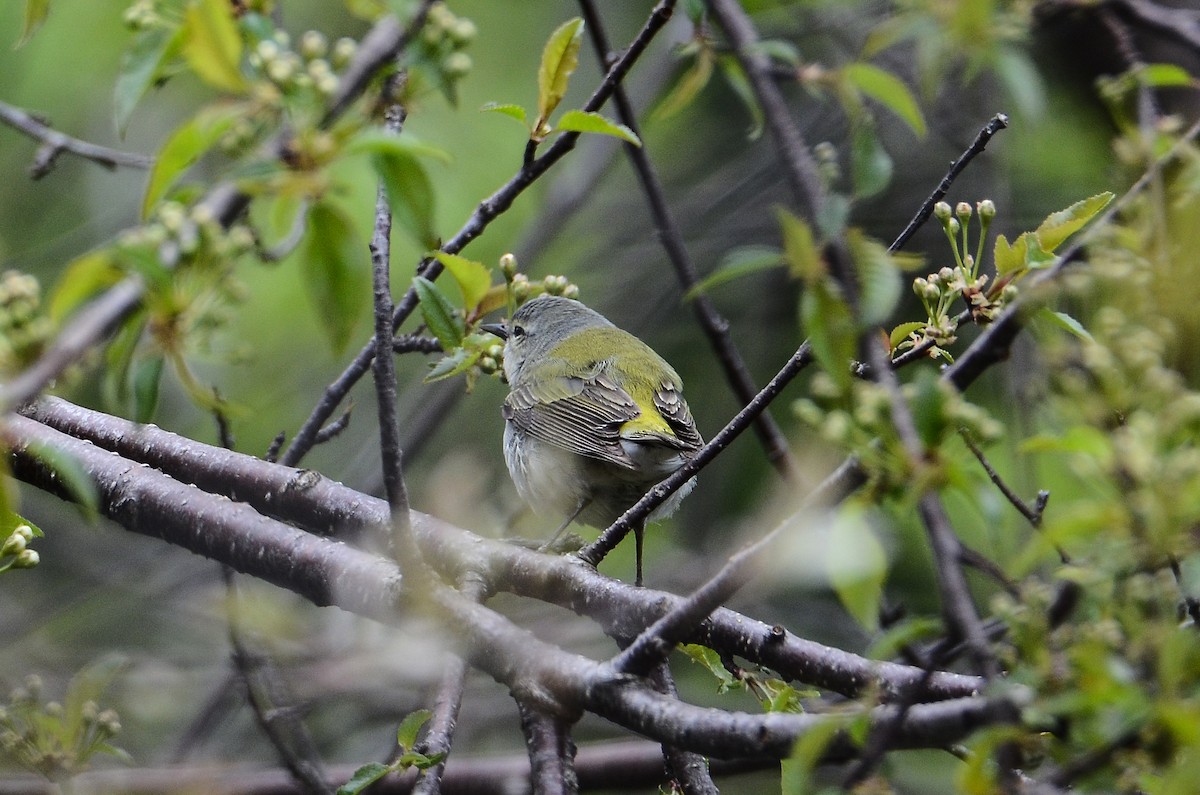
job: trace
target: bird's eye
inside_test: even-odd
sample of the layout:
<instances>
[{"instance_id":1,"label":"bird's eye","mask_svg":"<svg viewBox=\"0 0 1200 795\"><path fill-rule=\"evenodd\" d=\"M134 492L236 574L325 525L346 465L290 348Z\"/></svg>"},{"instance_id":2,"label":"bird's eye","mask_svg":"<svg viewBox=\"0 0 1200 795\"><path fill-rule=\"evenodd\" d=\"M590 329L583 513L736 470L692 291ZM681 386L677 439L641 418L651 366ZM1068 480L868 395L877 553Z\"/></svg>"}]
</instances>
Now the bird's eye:
<instances>
[{"instance_id":1,"label":"bird's eye","mask_svg":"<svg viewBox=\"0 0 1200 795\"><path fill-rule=\"evenodd\" d=\"M520 339L524 337L526 333L525 329L521 326L515 324L510 331L511 336L516 339Z\"/></svg>"}]
</instances>

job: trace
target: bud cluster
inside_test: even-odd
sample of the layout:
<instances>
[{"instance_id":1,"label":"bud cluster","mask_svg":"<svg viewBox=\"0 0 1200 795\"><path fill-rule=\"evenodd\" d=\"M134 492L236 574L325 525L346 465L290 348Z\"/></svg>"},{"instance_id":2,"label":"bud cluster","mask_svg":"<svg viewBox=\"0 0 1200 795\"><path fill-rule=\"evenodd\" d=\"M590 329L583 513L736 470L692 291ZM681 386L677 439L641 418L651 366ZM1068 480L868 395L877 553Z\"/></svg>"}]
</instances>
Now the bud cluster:
<instances>
[{"instance_id":1,"label":"bud cluster","mask_svg":"<svg viewBox=\"0 0 1200 795\"><path fill-rule=\"evenodd\" d=\"M990 322L1018 295L1015 284L989 283L990 277L980 271L984 243L996 209L993 201L984 199L975 205L962 201L953 206L943 201L934 205L933 216L940 222L950 244L955 264L914 280L913 289L927 311L928 320L924 327L912 332L897 347L897 351L927 346L930 357L953 360L946 348L955 342L958 323L953 314L953 305L960 297L965 301L974 321L981 324ZM971 252L970 220L977 216L980 229L975 251Z\"/></svg>"},{"instance_id":2,"label":"bud cluster","mask_svg":"<svg viewBox=\"0 0 1200 795\"><path fill-rule=\"evenodd\" d=\"M10 691L7 704L0 707L0 757L53 781L58 781L83 771L94 753L121 753L108 742L122 730L118 714L113 709L101 709L94 700L83 702L77 714L69 711L58 701L42 701L43 684L40 677L31 675L26 677L23 684Z\"/></svg>"},{"instance_id":3,"label":"bud cluster","mask_svg":"<svg viewBox=\"0 0 1200 795\"><path fill-rule=\"evenodd\" d=\"M28 546L32 541L35 535L33 529L27 524L19 524L0 545L0 572L12 569L26 569L35 567L40 561L40 555Z\"/></svg>"},{"instance_id":4,"label":"bud cluster","mask_svg":"<svg viewBox=\"0 0 1200 795\"><path fill-rule=\"evenodd\" d=\"M470 19L457 16L442 2L435 2L430 6L418 45L420 58L425 62L433 65L446 81L452 84L469 74L473 66L472 58L463 50L473 42L477 34L477 27Z\"/></svg>"},{"instance_id":5,"label":"bud cluster","mask_svg":"<svg viewBox=\"0 0 1200 795\"><path fill-rule=\"evenodd\" d=\"M332 96L339 87L338 72L344 70L357 51L357 42L350 38L340 38L331 45L320 31L311 30L301 34L297 47L293 50L291 38L285 31L277 30L271 38L259 42L248 57L249 65L283 93L312 90L323 99Z\"/></svg>"},{"instance_id":6,"label":"bud cluster","mask_svg":"<svg viewBox=\"0 0 1200 795\"><path fill-rule=\"evenodd\" d=\"M153 248L158 259L165 267L172 268L209 256L222 261L245 254L254 248L255 240L253 233L248 227L238 224L225 229L207 204L201 203L188 207L177 201L166 201L159 206L151 219L142 226L124 233L119 243L126 248Z\"/></svg>"},{"instance_id":7,"label":"bud cluster","mask_svg":"<svg viewBox=\"0 0 1200 795\"><path fill-rule=\"evenodd\" d=\"M52 334L52 324L41 308L40 285L35 277L11 269L0 276L0 373L11 373L32 362L39 355Z\"/></svg>"}]
</instances>

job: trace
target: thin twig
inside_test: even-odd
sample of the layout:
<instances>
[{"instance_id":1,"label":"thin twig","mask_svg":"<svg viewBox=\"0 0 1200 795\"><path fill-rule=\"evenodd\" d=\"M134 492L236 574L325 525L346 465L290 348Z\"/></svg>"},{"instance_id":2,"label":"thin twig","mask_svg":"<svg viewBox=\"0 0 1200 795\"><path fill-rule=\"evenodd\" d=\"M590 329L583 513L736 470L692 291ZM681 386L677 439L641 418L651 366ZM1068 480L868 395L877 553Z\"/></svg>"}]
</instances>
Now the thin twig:
<instances>
[{"instance_id":1,"label":"thin twig","mask_svg":"<svg viewBox=\"0 0 1200 795\"><path fill-rule=\"evenodd\" d=\"M423 565L420 552L413 539L409 513L409 503L403 472L403 455L396 406L396 377L393 347L392 302L390 280L390 238L392 219L386 186L380 181L377 191L374 231L370 246L373 278L373 292L375 324L373 370L376 391L384 486L390 509L391 546L392 554L407 577L421 576ZM400 133L405 117L404 108L396 103L386 110L384 130L393 136ZM394 87L389 80L385 92L390 93Z\"/></svg>"},{"instance_id":2,"label":"thin twig","mask_svg":"<svg viewBox=\"0 0 1200 795\"><path fill-rule=\"evenodd\" d=\"M622 145L638 177L662 245L685 293L695 287L699 281L695 265L684 242L682 232L669 207L661 180L648 155L643 141L641 147L625 141ZM722 317L709 297L701 292L689 301L692 311L724 372L726 380L742 405L749 403L759 391L730 333L728 320ZM794 481L797 476L796 466L783 433L769 413L765 411L756 419L753 427L765 449L769 461L781 475ZM611 48L594 0L578 0L597 58L603 66L609 63ZM613 100L619 120L641 138L636 113L623 87L618 86L614 91Z\"/></svg>"},{"instance_id":3,"label":"thin twig","mask_svg":"<svg viewBox=\"0 0 1200 795\"><path fill-rule=\"evenodd\" d=\"M889 252L894 252L903 247L908 240L928 219L932 214L934 206L946 195L955 179L978 154L982 153L993 136L1008 125L1008 116L1002 113L997 113L981 128L976 137L964 152L954 161L938 185L926 199L915 215L888 248Z\"/></svg>"},{"instance_id":4,"label":"thin twig","mask_svg":"<svg viewBox=\"0 0 1200 795\"><path fill-rule=\"evenodd\" d=\"M587 545L577 553L578 557L594 567L630 532L634 526L643 521L672 494L708 464L752 424L754 420L813 359L810 345L806 340L770 382L681 468L653 488L603 532L595 541Z\"/></svg>"},{"instance_id":5,"label":"thin twig","mask_svg":"<svg viewBox=\"0 0 1200 795\"><path fill-rule=\"evenodd\" d=\"M150 168L154 163L153 157L136 153L131 153L113 149L78 139L57 131L36 116L6 103L0 102L0 121L33 139L42 143L30 168L30 178L37 180L46 175L52 168L61 153L66 152L91 161L109 169L124 167L143 169Z\"/></svg>"},{"instance_id":6,"label":"thin twig","mask_svg":"<svg viewBox=\"0 0 1200 795\"><path fill-rule=\"evenodd\" d=\"M568 132L558 136L542 156L523 166L505 185L479 204L461 229L439 248L443 252L458 253L470 242L482 234L488 225L508 209L519 195L575 146L580 133ZM316 432L370 367L375 348L371 340L364 346L336 380L326 387L320 400L297 432L281 461L286 464L295 466L312 447ZM603 80L583 107L585 111L599 110L671 15L676 0L660 0L623 56L610 68ZM396 304L393 316L393 328L398 328L416 309L418 301L415 290L410 288ZM432 281L442 273L442 264L434 258L425 258L418 267L418 274Z\"/></svg>"},{"instance_id":7,"label":"thin twig","mask_svg":"<svg viewBox=\"0 0 1200 795\"><path fill-rule=\"evenodd\" d=\"M1039 490L1033 505L1028 504L1008 486L991 464L982 450L975 442L969 430L965 428L959 428L959 435L980 464L989 478L1011 504L1022 514L1032 527L1036 529L1041 527L1044 511L1050 495L1049 491ZM1061 547L1058 551L1064 563L1069 562Z\"/></svg>"}]
</instances>

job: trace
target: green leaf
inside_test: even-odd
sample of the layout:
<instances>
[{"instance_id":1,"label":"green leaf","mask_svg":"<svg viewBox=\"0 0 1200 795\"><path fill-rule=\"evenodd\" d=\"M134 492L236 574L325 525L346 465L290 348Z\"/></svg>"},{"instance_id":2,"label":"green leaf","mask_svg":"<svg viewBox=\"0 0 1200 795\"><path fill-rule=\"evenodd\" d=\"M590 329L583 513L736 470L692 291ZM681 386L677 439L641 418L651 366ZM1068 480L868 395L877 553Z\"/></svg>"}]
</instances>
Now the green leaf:
<instances>
[{"instance_id":1,"label":"green leaf","mask_svg":"<svg viewBox=\"0 0 1200 795\"><path fill-rule=\"evenodd\" d=\"M51 319L58 324L85 302L95 295L120 281L123 276L111 249L104 248L91 251L79 257L70 263L57 281L49 300L48 310Z\"/></svg>"},{"instance_id":2,"label":"green leaf","mask_svg":"<svg viewBox=\"0 0 1200 795\"><path fill-rule=\"evenodd\" d=\"M1005 235L998 234L994 243L993 260L999 278L1007 275L1021 271L1026 266L1026 256L1030 233L1026 232L1021 235L1010 245Z\"/></svg>"},{"instance_id":3,"label":"green leaf","mask_svg":"<svg viewBox=\"0 0 1200 795\"><path fill-rule=\"evenodd\" d=\"M802 327L812 346L815 359L841 390L849 389L851 380L850 361L854 355L857 332L850 310L831 279L826 278L808 285L801 298L801 315Z\"/></svg>"},{"instance_id":4,"label":"green leaf","mask_svg":"<svg viewBox=\"0 0 1200 795\"><path fill-rule=\"evenodd\" d=\"M444 163L452 162L452 156L444 149L427 143L408 133L398 135L375 126L359 133L345 144L344 154L362 154L403 155L415 157L428 157Z\"/></svg>"},{"instance_id":5,"label":"green leaf","mask_svg":"<svg viewBox=\"0 0 1200 795\"><path fill-rule=\"evenodd\" d=\"M415 744L419 733L424 724L432 718L432 712L426 708L410 712L401 722L398 728L396 738L397 745L405 751L411 751Z\"/></svg>"},{"instance_id":6,"label":"green leaf","mask_svg":"<svg viewBox=\"0 0 1200 795\"><path fill-rule=\"evenodd\" d=\"M1168 63L1156 63L1143 65L1138 71L1138 76L1145 86L1157 88L1179 86L1194 86L1197 80L1183 68L1177 65Z\"/></svg>"},{"instance_id":7,"label":"green leaf","mask_svg":"<svg viewBox=\"0 0 1200 795\"><path fill-rule=\"evenodd\" d=\"M392 767L375 762L371 762L357 769L349 780L336 791L337 795L358 795L371 785L392 772Z\"/></svg>"},{"instance_id":8,"label":"green leaf","mask_svg":"<svg viewBox=\"0 0 1200 795\"><path fill-rule=\"evenodd\" d=\"M91 475L76 458L54 446L36 441L28 445L26 451L52 472L54 479L60 483L69 498L76 506L87 520L93 521L99 514L99 494L94 480Z\"/></svg>"},{"instance_id":9,"label":"green leaf","mask_svg":"<svg viewBox=\"0 0 1200 795\"><path fill-rule=\"evenodd\" d=\"M579 110L571 110L564 113L557 122L556 127L557 131L570 131L584 133L593 133L607 135L619 138L638 147L642 145L637 135L627 126L612 121L598 113Z\"/></svg>"},{"instance_id":10,"label":"green leaf","mask_svg":"<svg viewBox=\"0 0 1200 795\"><path fill-rule=\"evenodd\" d=\"M846 237L857 274L859 285L859 323L864 328L878 326L890 317L899 301L902 289L900 273L884 245L869 238L858 229L848 230Z\"/></svg>"},{"instance_id":11,"label":"green leaf","mask_svg":"<svg viewBox=\"0 0 1200 795\"><path fill-rule=\"evenodd\" d=\"M48 16L50 8L50 0L25 0L25 6L22 33L16 45L18 48L27 43L42 25Z\"/></svg>"},{"instance_id":12,"label":"green leaf","mask_svg":"<svg viewBox=\"0 0 1200 795\"><path fill-rule=\"evenodd\" d=\"M435 196L432 183L420 161L415 157L401 150L379 153L371 157L372 164L384 185L394 220L406 229L421 246L429 248L437 247L438 241L434 226Z\"/></svg>"},{"instance_id":13,"label":"green leaf","mask_svg":"<svg viewBox=\"0 0 1200 795\"><path fill-rule=\"evenodd\" d=\"M777 208L776 215L781 228L784 246L783 257L788 266L790 273L808 283L815 283L826 276L826 267L819 250L812 230L808 223L783 208Z\"/></svg>"},{"instance_id":14,"label":"green leaf","mask_svg":"<svg viewBox=\"0 0 1200 795\"><path fill-rule=\"evenodd\" d=\"M1040 308L1037 313L1037 317L1047 321L1081 339L1091 342L1095 341L1093 337L1079 321L1067 313L1050 310L1049 308Z\"/></svg>"},{"instance_id":15,"label":"green leaf","mask_svg":"<svg viewBox=\"0 0 1200 795\"><path fill-rule=\"evenodd\" d=\"M425 384L447 379L468 371L482 356L482 351L459 347L432 365L424 380Z\"/></svg>"},{"instance_id":16,"label":"green leaf","mask_svg":"<svg viewBox=\"0 0 1200 795\"><path fill-rule=\"evenodd\" d=\"M493 112L502 114L508 116L517 120L524 125L528 126L526 109L524 107L516 104L508 103L503 104L494 102L489 102L480 107L480 112Z\"/></svg>"},{"instance_id":17,"label":"green leaf","mask_svg":"<svg viewBox=\"0 0 1200 795\"><path fill-rule=\"evenodd\" d=\"M864 118L853 125L851 147L851 174L855 197L861 199L868 198L877 194L887 187L891 179L893 171L893 161L880 142L873 124L868 119Z\"/></svg>"},{"instance_id":18,"label":"green leaf","mask_svg":"<svg viewBox=\"0 0 1200 795\"><path fill-rule=\"evenodd\" d=\"M179 52L184 38L182 28L151 27L138 32L122 58L120 70L115 83L113 100L115 124L120 135L124 136L133 112L140 100L161 75L164 65Z\"/></svg>"},{"instance_id":19,"label":"green leaf","mask_svg":"<svg viewBox=\"0 0 1200 795\"><path fill-rule=\"evenodd\" d=\"M1085 225L1112 201L1114 194L1110 192L1104 192L1080 201L1063 210L1051 214L1037 229L1035 233L1043 251L1053 252L1060 244Z\"/></svg>"},{"instance_id":20,"label":"green leaf","mask_svg":"<svg viewBox=\"0 0 1200 795\"><path fill-rule=\"evenodd\" d=\"M752 50L766 55L773 60L795 67L800 67L802 60L800 52L793 42L783 39L763 39L752 45Z\"/></svg>"},{"instance_id":21,"label":"green leaf","mask_svg":"<svg viewBox=\"0 0 1200 795\"><path fill-rule=\"evenodd\" d=\"M465 329L462 318L444 294L430 280L418 276L412 281L420 302L420 307L426 324L441 343L444 351L450 352L461 345L465 335Z\"/></svg>"},{"instance_id":22,"label":"green leaf","mask_svg":"<svg viewBox=\"0 0 1200 795\"><path fill-rule=\"evenodd\" d=\"M927 324L926 322L916 321L903 323L895 327L889 334L890 347L894 351L900 343L909 337L912 333L924 329Z\"/></svg>"},{"instance_id":23,"label":"green leaf","mask_svg":"<svg viewBox=\"0 0 1200 795\"><path fill-rule=\"evenodd\" d=\"M538 118L534 134L538 134L541 128L561 102L566 93L571 75L578 65L578 59L584 22L581 18L576 17L564 23L552 34L544 48L538 74L539 93L538 98Z\"/></svg>"},{"instance_id":24,"label":"green leaf","mask_svg":"<svg viewBox=\"0 0 1200 795\"><path fill-rule=\"evenodd\" d=\"M247 83L240 69L240 62L242 51L242 40L232 13L232 7L227 0L191 0L184 14L184 37L182 49L184 58L195 73L208 84L218 89L235 93L243 93L247 88Z\"/></svg>"},{"instance_id":25,"label":"green leaf","mask_svg":"<svg viewBox=\"0 0 1200 795\"><path fill-rule=\"evenodd\" d=\"M872 642L865 656L871 659L882 660L889 660L902 654L905 648L915 643L933 640L943 633L943 625L939 619L932 617L917 617L907 619L889 628L879 637Z\"/></svg>"},{"instance_id":26,"label":"green leaf","mask_svg":"<svg viewBox=\"0 0 1200 795\"><path fill-rule=\"evenodd\" d=\"M235 121L245 113L245 108L240 105L223 103L205 108L174 131L161 148L150 172L142 206L142 218L146 219L168 190L186 170L211 149L230 128Z\"/></svg>"},{"instance_id":27,"label":"green leaf","mask_svg":"<svg viewBox=\"0 0 1200 795\"><path fill-rule=\"evenodd\" d=\"M476 310L491 287L491 273L482 263L467 259L459 255L437 251L432 254L453 277L458 285L463 297L463 305L468 314Z\"/></svg>"},{"instance_id":28,"label":"green leaf","mask_svg":"<svg viewBox=\"0 0 1200 795\"><path fill-rule=\"evenodd\" d=\"M145 424L152 421L159 397L159 390L165 359L161 356L155 356L147 359L138 364L133 373L133 389L135 405L134 412L134 422Z\"/></svg>"},{"instance_id":29,"label":"green leaf","mask_svg":"<svg viewBox=\"0 0 1200 795\"><path fill-rule=\"evenodd\" d=\"M915 394L911 402L914 423L925 449L934 449L944 437L950 425L950 419L947 412L946 397L935 374L929 369L922 369L915 381Z\"/></svg>"},{"instance_id":30,"label":"green leaf","mask_svg":"<svg viewBox=\"0 0 1200 795\"><path fill-rule=\"evenodd\" d=\"M814 772L821 761L825 750L841 728L840 722L831 719L813 723L797 740L789 757L781 762L781 795L810 795L817 791L813 777Z\"/></svg>"},{"instance_id":31,"label":"green leaf","mask_svg":"<svg viewBox=\"0 0 1200 795\"><path fill-rule=\"evenodd\" d=\"M706 668L719 682L718 691L723 693L736 685L737 681L734 676L723 664L719 654L715 651L705 646L697 644L683 644L678 648L694 662Z\"/></svg>"},{"instance_id":32,"label":"green leaf","mask_svg":"<svg viewBox=\"0 0 1200 795\"><path fill-rule=\"evenodd\" d=\"M310 211L308 228L300 246L303 277L334 352L344 351L365 304L363 299L368 295L369 272L363 246L352 224L342 212L326 202L317 202Z\"/></svg>"},{"instance_id":33,"label":"green leaf","mask_svg":"<svg viewBox=\"0 0 1200 795\"><path fill-rule=\"evenodd\" d=\"M651 117L653 121L658 121L671 117L690 104L711 79L715 62L714 54L711 48L703 47L699 51L693 64L683 75L671 90L656 107Z\"/></svg>"},{"instance_id":34,"label":"green leaf","mask_svg":"<svg viewBox=\"0 0 1200 795\"><path fill-rule=\"evenodd\" d=\"M691 287L683 296L685 301L691 301L696 297L711 290L716 287L754 273L779 267L784 264L783 253L778 249L770 246L748 245L733 249L726 253L714 271Z\"/></svg>"},{"instance_id":35,"label":"green leaf","mask_svg":"<svg viewBox=\"0 0 1200 795\"><path fill-rule=\"evenodd\" d=\"M749 140L757 140L762 134L764 127L764 116L753 89L741 66L732 55L719 58L717 62L727 83L742 102L751 117L751 126L747 133Z\"/></svg>"},{"instance_id":36,"label":"green leaf","mask_svg":"<svg viewBox=\"0 0 1200 795\"><path fill-rule=\"evenodd\" d=\"M848 504L838 512L833 531L829 534L830 544L826 556L826 565L831 584L843 606L867 632L875 632L878 628L879 609L887 568L887 557L881 544L870 528L864 511L860 506Z\"/></svg>"},{"instance_id":37,"label":"green leaf","mask_svg":"<svg viewBox=\"0 0 1200 795\"><path fill-rule=\"evenodd\" d=\"M883 105L898 116L920 137L924 137L927 130L926 122L912 93L904 82L889 72L871 64L862 62L856 62L843 67L843 75L859 91Z\"/></svg>"}]
</instances>

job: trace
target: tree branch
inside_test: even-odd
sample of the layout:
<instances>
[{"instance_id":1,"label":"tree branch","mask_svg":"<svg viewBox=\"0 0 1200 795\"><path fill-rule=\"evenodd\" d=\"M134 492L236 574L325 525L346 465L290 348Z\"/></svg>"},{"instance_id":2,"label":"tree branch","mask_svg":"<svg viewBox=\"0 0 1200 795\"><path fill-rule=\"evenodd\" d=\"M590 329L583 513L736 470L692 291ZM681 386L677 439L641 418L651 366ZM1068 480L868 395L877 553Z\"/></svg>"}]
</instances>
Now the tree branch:
<instances>
[{"instance_id":1,"label":"tree branch","mask_svg":"<svg viewBox=\"0 0 1200 795\"><path fill-rule=\"evenodd\" d=\"M124 167L147 169L154 165L154 157L116 150L71 137L54 129L36 116L6 103L0 102L0 121L31 138L42 143L30 168L30 178L37 180L46 175L53 167L59 155L66 152L91 161L109 169Z\"/></svg>"}]
</instances>

